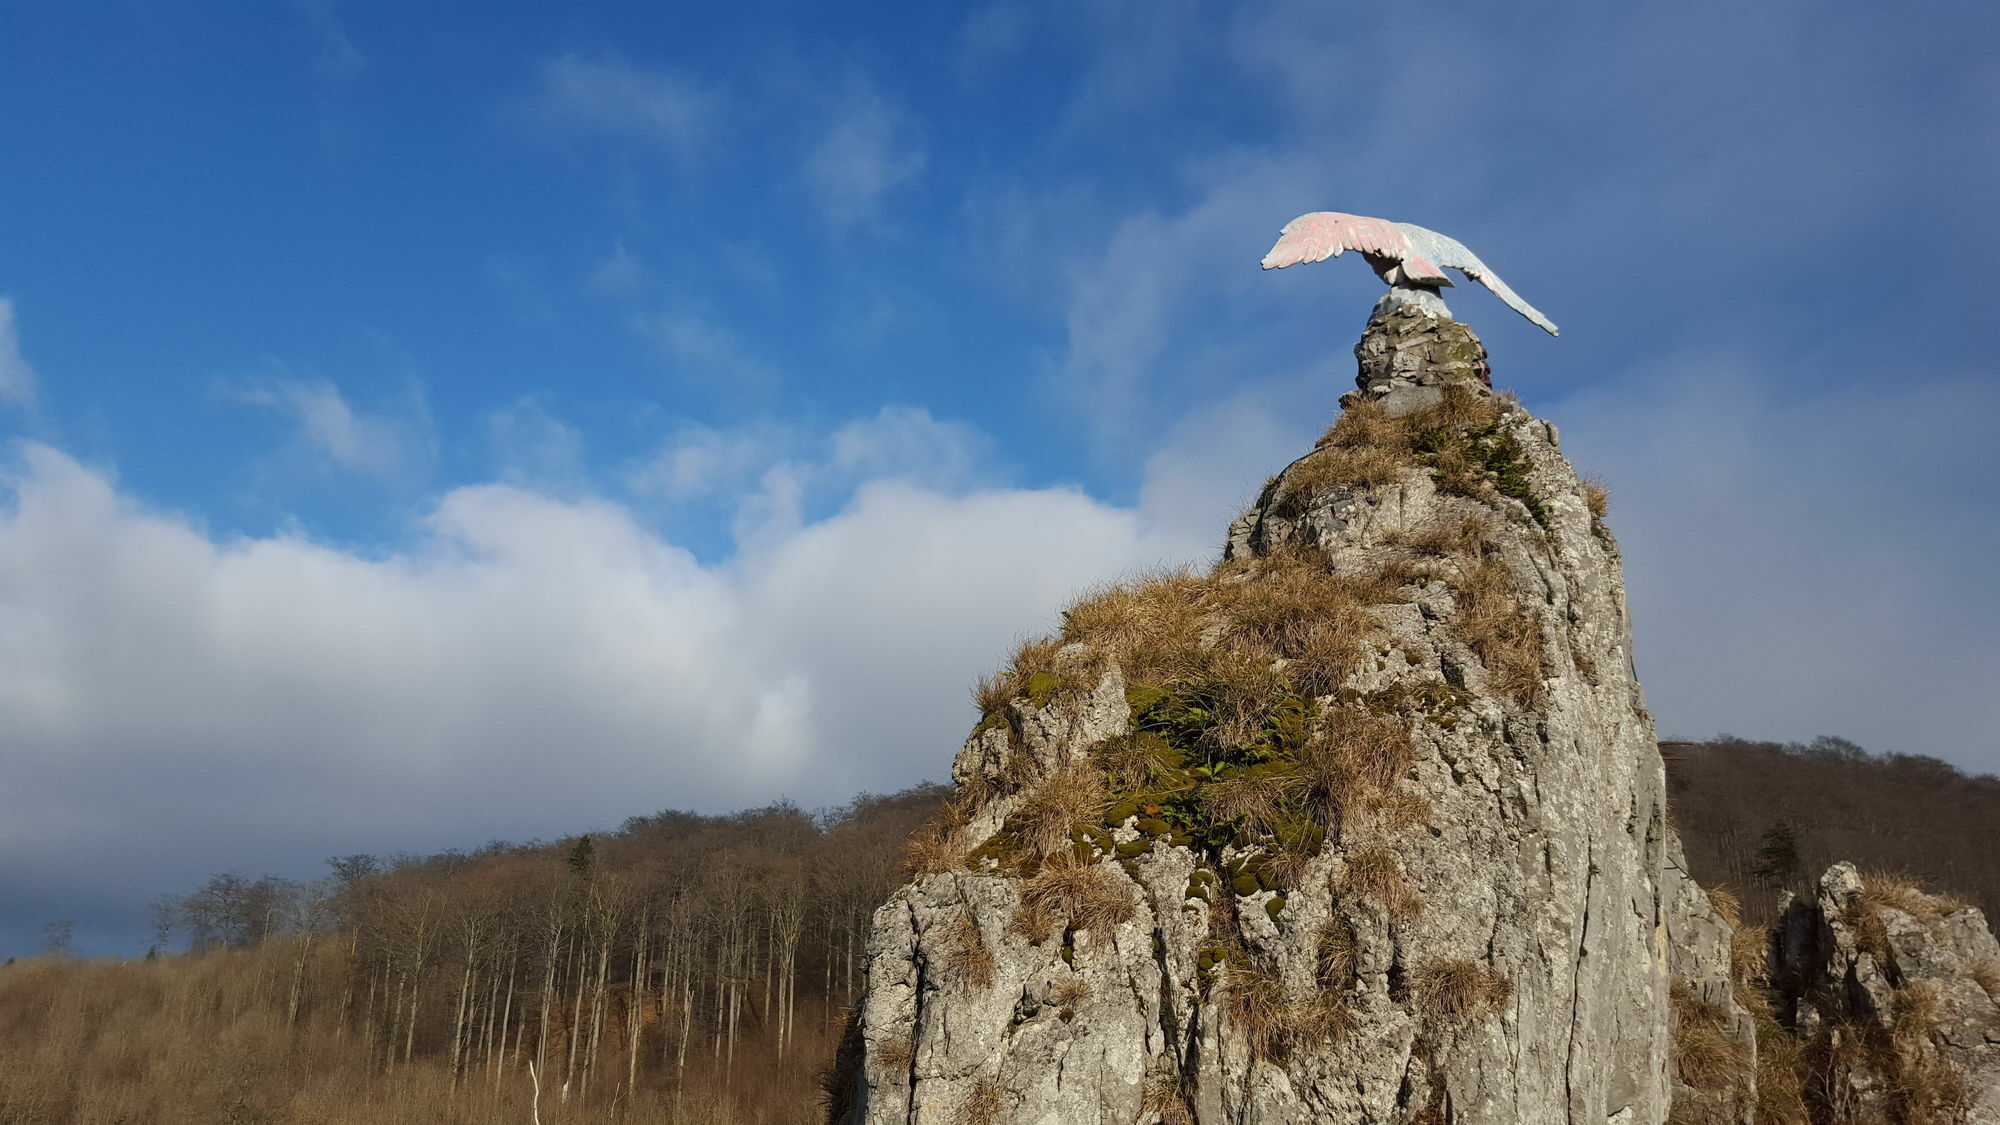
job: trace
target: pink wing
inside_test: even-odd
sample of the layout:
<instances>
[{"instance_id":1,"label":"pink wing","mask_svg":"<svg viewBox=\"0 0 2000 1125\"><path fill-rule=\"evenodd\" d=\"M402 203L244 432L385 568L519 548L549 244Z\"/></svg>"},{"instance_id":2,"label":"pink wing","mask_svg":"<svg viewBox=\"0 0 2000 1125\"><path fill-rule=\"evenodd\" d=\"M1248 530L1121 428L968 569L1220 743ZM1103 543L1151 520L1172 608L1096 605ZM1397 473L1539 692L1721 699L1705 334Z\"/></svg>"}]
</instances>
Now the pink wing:
<instances>
[{"instance_id":1,"label":"pink wing","mask_svg":"<svg viewBox=\"0 0 2000 1125\"><path fill-rule=\"evenodd\" d=\"M1263 269L1282 268L1299 263L1318 262L1351 250L1402 264L1410 281L1450 284L1438 266L1415 251L1398 224L1386 220L1338 212L1312 212L1295 218L1282 229L1280 238L1261 263Z\"/></svg>"}]
</instances>

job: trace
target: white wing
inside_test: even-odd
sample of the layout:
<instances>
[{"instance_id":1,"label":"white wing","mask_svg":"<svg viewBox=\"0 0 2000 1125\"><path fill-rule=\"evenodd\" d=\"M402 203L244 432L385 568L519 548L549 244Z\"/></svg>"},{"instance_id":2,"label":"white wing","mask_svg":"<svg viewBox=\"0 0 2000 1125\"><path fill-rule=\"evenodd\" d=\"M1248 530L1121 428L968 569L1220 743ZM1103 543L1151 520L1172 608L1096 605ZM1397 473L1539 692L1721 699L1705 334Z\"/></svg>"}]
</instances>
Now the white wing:
<instances>
[{"instance_id":1,"label":"white wing","mask_svg":"<svg viewBox=\"0 0 2000 1125\"><path fill-rule=\"evenodd\" d=\"M1539 311L1519 297L1506 283L1467 248L1455 240L1414 224L1396 223L1398 228L1414 251L1439 265L1459 270L1469 278L1485 286L1511 308L1552 335L1558 335L1558 327Z\"/></svg>"},{"instance_id":2,"label":"white wing","mask_svg":"<svg viewBox=\"0 0 2000 1125\"><path fill-rule=\"evenodd\" d=\"M1279 239L1261 263L1263 269L1282 268L1296 264L1321 261L1351 250L1402 264L1410 280L1424 283L1450 284L1439 268L1411 246L1405 225L1370 217L1328 211L1304 214L1284 226Z\"/></svg>"}]
</instances>

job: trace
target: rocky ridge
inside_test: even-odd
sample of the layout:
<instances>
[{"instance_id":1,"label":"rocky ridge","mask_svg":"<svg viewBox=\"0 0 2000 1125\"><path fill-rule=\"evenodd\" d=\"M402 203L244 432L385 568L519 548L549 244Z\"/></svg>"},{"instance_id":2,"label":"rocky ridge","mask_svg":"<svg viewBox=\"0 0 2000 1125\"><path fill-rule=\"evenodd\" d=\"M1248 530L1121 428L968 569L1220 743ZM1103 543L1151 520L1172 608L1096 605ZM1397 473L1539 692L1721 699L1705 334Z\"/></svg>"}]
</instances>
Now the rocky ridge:
<instances>
[{"instance_id":1,"label":"rocky ridge","mask_svg":"<svg viewBox=\"0 0 2000 1125\"><path fill-rule=\"evenodd\" d=\"M1769 979L1727 909L1686 877L1665 811L1662 765L1634 671L1619 558L1597 494L1562 457L1556 428L1490 388L1484 349L1466 326L1405 307L1372 319L1356 351L1362 373L1325 438L1277 476L1229 530L1224 558L1210 573L1161 576L1098 593L1069 608L1060 635L1030 644L982 692L983 718L953 763L958 798L912 849L913 879L875 915L866 995L834 1086L833 1119L859 1123L1389 1123L1754 1121L1758 1032L1773 1014L1742 987Z\"/></svg>"}]
</instances>

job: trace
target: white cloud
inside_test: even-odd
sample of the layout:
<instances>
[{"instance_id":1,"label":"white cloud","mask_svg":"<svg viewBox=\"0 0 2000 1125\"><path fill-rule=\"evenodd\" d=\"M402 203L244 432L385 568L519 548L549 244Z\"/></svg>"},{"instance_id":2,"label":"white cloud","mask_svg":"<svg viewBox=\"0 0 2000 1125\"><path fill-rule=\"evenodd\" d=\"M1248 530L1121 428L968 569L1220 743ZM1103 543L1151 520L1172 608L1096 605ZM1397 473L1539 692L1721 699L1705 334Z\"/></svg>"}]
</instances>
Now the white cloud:
<instances>
[{"instance_id":1,"label":"white cloud","mask_svg":"<svg viewBox=\"0 0 2000 1125\"><path fill-rule=\"evenodd\" d=\"M459 488L441 497L411 545L387 555L360 555L294 534L224 540L120 494L111 481L49 446L24 445L6 482L11 498L0 523L0 719L10 738L0 769L0 892L29 916L86 872L126 908L224 867L307 871L325 854L474 844L496 835L559 834L663 807L730 808L789 794L811 804L942 775L972 719L964 689L1080 588L1127 571L1204 553L1203 543L1153 529L1146 514L1062 489L937 492L905 477L864 481L834 513L746 543L735 557L707 566L603 497L560 498L505 483ZM882 439L894 416L847 431L854 464L919 463L935 452ZM47 915L90 919L115 908L102 900ZM903 417L918 436L942 424Z\"/></svg>"},{"instance_id":2,"label":"white cloud","mask_svg":"<svg viewBox=\"0 0 2000 1125\"><path fill-rule=\"evenodd\" d=\"M420 398L414 397L398 410L374 412L357 411L334 384L322 378L269 375L230 384L224 392L239 402L267 407L291 419L296 424L296 439L301 448L337 469L389 483L407 482L427 468L435 455L435 441L431 422Z\"/></svg>"},{"instance_id":3,"label":"white cloud","mask_svg":"<svg viewBox=\"0 0 2000 1125\"><path fill-rule=\"evenodd\" d=\"M794 439L789 429L770 425L749 425L726 428L691 423L680 428L625 474L625 486L637 496L675 502L705 498L721 493L739 493L752 480L790 453Z\"/></svg>"},{"instance_id":4,"label":"white cloud","mask_svg":"<svg viewBox=\"0 0 2000 1125\"><path fill-rule=\"evenodd\" d=\"M983 434L965 424L937 420L927 411L914 407L893 405L882 408L875 416L846 424L832 435L831 468L863 478L899 477L923 483L935 490L954 490L971 480L978 461L990 450L991 443Z\"/></svg>"},{"instance_id":5,"label":"white cloud","mask_svg":"<svg viewBox=\"0 0 2000 1125\"><path fill-rule=\"evenodd\" d=\"M588 58L572 53L547 61L540 71L536 107L540 118L553 127L621 136L659 146L685 161L696 155L724 110L721 97L688 77L670 70L643 67L610 57Z\"/></svg>"},{"instance_id":6,"label":"white cloud","mask_svg":"<svg viewBox=\"0 0 2000 1125\"><path fill-rule=\"evenodd\" d=\"M2000 548L2000 525L1990 518L1987 420L2000 411L2000 387L1988 376L1905 378L1891 388L1824 382L1815 387L1768 360L1725 354L1681 357L1638 370L1558 404L1547 412L1564 426L1566 450L1584 471L1602 474L1611 488L1611 523L1625 554L1638 669L1664 736L1701 737L1720 732L1783 740L1835 733L1875 750L1927 753L1979 770L2000 771L2000 697L1991 688L1991 669L2000 665L2000 593L1984 578Z\"/></svg>"},{"instance_id":7,"label":"white cloud","mask_svg":"<svg viewBox=\"0 0 2000 1125\"><path fill-rule=\"evenodd\" d=\"M13 301L9 298L0 297L0 400L8 400L21 404L32 404L36 397L37 375L22 354Z\"/></svg>"},{"instance_id":8,"label":"white cloud","mask_svg":"<svg viewBox=\"0 0 2000 1125\"><path fill-rule=\"evenodd\" d=\"M736 334L701 307L687 303L675 303L649 314L635 315L631 322L633 329L653 342L688 381L756 390L767 389L775 374L765 363L751 356Z\"/></svg>"},{"instance_id":9,"label":"white cloud","mask_svg":"<svg viewBox=\"0 0 2000 1125\"><path fill-rule=\"evenodd\" d=\"M532 397L522 399L508 407L490 412L485 420L489 448L498 464L500 481L567 495L583 490L587 478L582 437L576 428L551 415Z\"/></svg>"},{"instance_id":10,"label":"white cloud","mask_svg":"<svg viewBox=\"0 0 2000 1125\"><path fill-rule=\"evenodd\" d=\"M828 221L839 228L877 219L886 195L896 188L918 177L927 162L909 115L865 81L851 82L825 131L805 161L803 173L808 188Z\"/></svg>"},{"instance_id":11,"label":"white cloud","mask_svg":"<svg viewBox=\"0 0 2000 1125\"><path fill-rule=\"evenodd\" d=\"M587 288L594 292L611 296L630 296L638 290L646 278L645 268L620 240L614 244L613 250L592 272L587 282Z\"/></svg>"}]
</instances>

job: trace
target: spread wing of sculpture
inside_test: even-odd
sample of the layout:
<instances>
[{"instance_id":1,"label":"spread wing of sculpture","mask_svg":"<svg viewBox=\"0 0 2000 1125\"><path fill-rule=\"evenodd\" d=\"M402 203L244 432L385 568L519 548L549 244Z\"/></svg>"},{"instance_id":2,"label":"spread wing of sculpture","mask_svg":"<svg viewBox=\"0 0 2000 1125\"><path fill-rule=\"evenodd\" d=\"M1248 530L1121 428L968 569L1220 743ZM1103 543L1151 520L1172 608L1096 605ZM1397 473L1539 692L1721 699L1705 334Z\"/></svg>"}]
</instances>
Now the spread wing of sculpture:
<instances>
[{"instance_id":1,"label":"spread wing of sculpture","mask_svg":"<svg viewBox=\"0 0 2000 1125\"><path fill-rule=\"evenodd\" d=\"M1418 225L1331 211L1304 213L1283 227L1279 239L1261 263L1265 270L1338 257L1347 250L1358 251L1391 290L1374 309L1377 314L1405 305L1413 305L1435 315L1450 317L1437 290L1454 284L1442 269L1452 268L1485 286L1515 311L1552 335L1558 335L1557 325L1526 302L1462 243Z\"/></svg>"}]
</instances>

